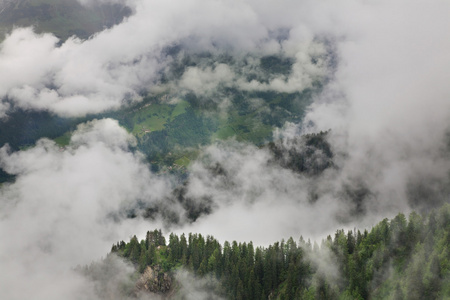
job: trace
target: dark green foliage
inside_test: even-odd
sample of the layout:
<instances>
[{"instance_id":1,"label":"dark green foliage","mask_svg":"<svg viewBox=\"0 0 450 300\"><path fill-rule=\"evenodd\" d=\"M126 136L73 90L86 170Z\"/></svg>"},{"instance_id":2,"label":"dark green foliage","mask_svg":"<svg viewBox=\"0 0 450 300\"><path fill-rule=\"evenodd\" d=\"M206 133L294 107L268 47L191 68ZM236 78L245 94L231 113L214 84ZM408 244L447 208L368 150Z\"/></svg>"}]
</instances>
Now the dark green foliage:
<instances>
[{"instance_id":1,"label":"dark green foliage","mask_svg":"<svg viewBox=\"0 0 450 300\"><path fill-rule=\"evenodd\" d=\"M286 121L295 122L300 122L307 107L312 101L312 96L315 91L307 89L299 93L281 93L273 91L255 92L247 94L249 95L243 94L248 98L258 98L263 100L270 109L271 110L263 110L258 116L264 124L278 127L282 127Z\"/></svg>"},{"instance_id":2,"label":"dark green foliage","mask_svg":"<svg viewBox=\"0 0 450 300\"><path fill-rule=\"evenodd\" d=\"M185 96L185 100L189 103L191 107L197 110L214 110L218 108L218 103L215 102L210 99L200 96L197 95L193 93L189 93Z\"/></svg>"},{"instance_id":3,"label":"dark green foliage","mask_svg":"<svg viewBox=\"0 0 450 300\"><path fill-rule=\"evenodd\" d=\"M9 174L2 169L0 167L0 184L6 182L10 182L14 181L15 177L14 175Z\"/></svg>"},{"instance_id":4,"label":"dark green foliage","mask_svg":"<svg viewBox=\"0 0 450 300\"><path fill-rule=\"evenodd\" d=\"M123 99L124 106L119 110L112 110L75 119L59 118L47 112L29 112L13 107L8 119L0 124L0 144L9 143L13 150L34 145L39 138L46 137L53 139L58 138L61 145L68 144L71 131L75 130L78 124L95 119L110 118L118 120L120 125L124 127L137 138L137 148L131 147L131 151L138 150L145 154L153 172L160 173L173 173L182 177L187 175L187 166L201 151L199 146L207 145L216 140L223 140L231 138L261 146L272 140L274 127L281 127L287 122L301 122L308 105L312 103L313 95L320 91L322 87L312 87L301 92L283 93L272 91L244 91L235 86L219 86L212 96L206 96L189 91L169 91L158 94L150 94L143 89L140 93L143 98L141 102L133 102L129 99ZM194 54L185 54L183 59L177 58L180 51L180 46L174 45L163 52L168 55L175 55L173 65L168 72L160 75L170 81L180 77L188 67L194 66L203 67L208 66L212 67L218 63L226 63L231 68L239 69L239 64L227 55L214 55L210 53ZM69 1L80 7L76 0L62 0L59 4L54 0L41 0L31 1L17 1L16 9L26 14L30 10L37 15L50 13L49 8L56 16L65 13L69 18L72 12L64 12ZM264 74L265 80L286 72L293 62L288 58L278 57L263 57L258 73ZM101 14L113 14L120 7L114 5ZM172 104L167 101L174 96L183 100L177 104ZM224 99L230 104L223 107ZM103 5L94 9L102 10ZM319 143L310 139L313 144ZM122 15L127 13L121 10Z\"/></svg>"},{"instance_id":5,"label":"dark green foliage","mask_svg":"<svg viewBox=\"0 0 450 300\"><path fill-rule=\"evenodd\" d=\"M177 187L172 191L171 196L164 199L166 204L170 203L177 206L180 205L184 210L186 219L193 222L201 216L210 214L213 210L214 204L211 198L207 196L196 198L189 197L187 194L187 180L184 183ZM176 224L180 221L180 217L178 213L165 207L161 206L157 203L153 203L151 207L147 207L143 216L149 219L155 219L163 215L163 219L172 224Z\"/></svg>"},{"instance_id":6,"label":"dark green foliage","mask_svg":"<svg viewBox=\"0 0 450 300\"><path fill-rule=\"evenodd\" d=\"M437 299L450 297L450 251L449 247L450 233L450 205L445 205L439 212L431 214L425 218L413 212L407 220L405 214L400 214L390 221L386 218L367 232L337 230L333 238L330 236L322 242L322 247L314 246L300 238L298 243L291 238L286 241L277 242L265 248L261 247L254 248L252 243L225 242L223 246L211 236L204 237L200 234L189 234L188 238L170 233L168 246L160 231L147 232L146 240L139 242L135 236L127 243L121 242L112 246L112 251L134 263L138 271L142 272L147 265L160 265L167 271L182 267L188 268L197 276L213 275L220 283L222 296L232 299L314 299ZM323 260L329 261L324 268Z\"/></svg>"},{"instance_id":7,"label":"dark green foliage","mask_svg":"<svg viewBox=\"0 0 450 300\"><path fill-rule=\"evenodd\" d=\"M57 117L47 112L33 112L20 110L11 111L6 119L0 120L0 147L7 143L9 144L12 150L18 150L21 148L34 145L37 140L43 137L53 139L62 135L66 132L75 129L76 125L87 120L87 118L63 118Z\"/></svg>"},{"instance_id":8,"label":"dark green foliage","mask_svg":"<svg viewBox=\"0 0 450 300\"><path fill-rule=\"evenodd\" d=\"M327 140L328 132L321 132L317 134L308 134L289 141L289 145L284 145L281 143L269 143L268 148L273 154L275 162L286 168L288 168L296 172L311 175L317 175L323 172L324 170L333 166L333 153L330 145Z\"/></svg>"},{"instance_id":9,"label":"dark green foliage","mask_svg":"<svg viewBox=\"0 0 450 300\"><path fill-rule=\"evenodd\" d=\"M196 113L192 108L188 107L184 113L176 117L170 122L166 124L164 129L159 131L154 131L138 138L138 148L149 157L149 160L165 160L165 165L172 165L174 158L167 154L177 148L183 148L196 147L209 143L211 134L217 129L216 126L212 120Z\"/></svg>"},{"instance_id":10,"label":"dark green foliage","mask_svg":"<svg viewBox=\"0 0 450 300\"><path fill-rule=\"evenodd\" d=\"M265 56L260 59L260 62L261 68L267 72L275 74L280 74L287 75L291 72L292 66L294 62L293 59L284 57L274 56Z\"/></svg>"},{"instance_id":11,"label":"dark green foliage","mask_svg":"<svg viewBox=\"0 0 450 300\"><path fill-rule=\"evenodd\" d=\"M52 32L59 38L64 40L71 36L75 35L80 38L85 39L89 38L93 34L102 30L106 27L110 27L121 22L123 18L131 14L131 9L122 5L105 3L88 7L81 5L77 0L16 0L9 3L5 3L4 9L0 15L0 29L10 30L15 26L35 26L37 32Z\"/></svg>"},{"instance_id":12,"label":"dark green foliage","mask_svg":"<svg viewBox=\"0 0 450 300\"><path fill-rule=\"evenodd\" d=\"M216 130L215 124L209 119L199 115L191 108L188 107L185 113L178 116L170 123L168 124L167 129L168 134L171 138L170 142L174 144L180 145L184 147L194 147L199 145L203 145L209 142L210 134Z\"/></svg>"}]
</instances>

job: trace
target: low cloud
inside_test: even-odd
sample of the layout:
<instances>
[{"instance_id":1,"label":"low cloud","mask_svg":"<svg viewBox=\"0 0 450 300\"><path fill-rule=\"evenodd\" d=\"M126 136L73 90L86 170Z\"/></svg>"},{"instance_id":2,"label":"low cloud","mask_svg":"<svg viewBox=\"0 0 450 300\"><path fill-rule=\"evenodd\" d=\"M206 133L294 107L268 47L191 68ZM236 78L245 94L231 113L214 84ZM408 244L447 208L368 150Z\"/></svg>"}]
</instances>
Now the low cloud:
<instances>
[{"instance_id":1,"label":"low cloud","mask_svg":"<svg viewBox=\"0 0 450 300\"><path fill-rule=\"evenodd\" d=\"M105 255L113 243L135 234L144 234L149 228L160 227L156 222L150 223L139 218L131 219L127 217L126 211L136 207L137 201L150 202L163 196L169 191L169 183L164 179L151 174L141 156L128 151L127 144L131 137L114 120L106 119L91 122L80 126L74 134L70 145L64 149L60 149L53 141L42 139L31 149L10 153L7 146L0 149L0 163L3 169L18 176L14 183L3 185L0 194L1 201L0 234L2 240L7 241L0 246L0 266L4 271L0 281L3 296L9 299L21 299L31 297L35 299L75 299L80 289L85 288L85 280L72 274L71 269L77 265L87 264Z\"/></svg>"},{"instance_id":2,"label":"low cloud","mask_svg":"<svg viewBox=\"0 0 450 300\"><path fill-rule=\"evenodd\" d=\"M213 204L211 214L206 215L189 225L184 225L181 230L210 234L222 241L227 240L252 241L258 244L267 245L277 240L291 236L299 237L300 233L310 237L319 238L331 231L340 223L335 216L352 205L334 199L334 191L330 189L329 184L322 186L328 178L332 178L333 170L324 171L323 178L311 178L280 166L273 162L273 155L266 149L262 149L246 144L234 142L210 146L206 149L204 156L193 165L186 187L187 191L186 196L201 202L207 200L203 205ZM316 202L312 198L311 191L323 193L321 200Z\"/></svg>"},{"instance_id":3,"label":"low cloud","mask_svg":"<svg viewBox=\"0 0 450 300\"><path fill-rule=\"evenodd\" d=\"M132 264L113 254L109 254L106 258L96 262L91 263L89 266L77 267L74 274L77 276L81 276L86 282L85 291L80 291L79 295L88 294L82 299L117 300L133 299L142 300L154 300L163 299L161 296L154 293L147 293L139 290L136 285L135 276L135 268Z\"/></svg>"},{"instance_id":4,"label":"low cloud","mask_svg":"<svg viewBox=\"0 0 450 300\"><path fill-rule=\"evenodd\" d=\"M200 84L206 83L203 89L214 89L214 82L238 82L238 86L248 90L300 91L310 86L315 77L322 76L324 71L319 55L324 52L319 43L313 42L314 33L305 28L297 30L303 23L290 18L287 24L272 23L264 18L267 11L263 11L251 1L231 4L198 0L189 0L174 4L157 1L107 1L132 6L135 12L119 24L96 34L87 40L81 40L74 37L62 42L50 34L35 34L31 28L18 28L6 37L0 47L0 97L2 101L21 108L37 110L47 110L64 117L79 116L118 108L140 99L140 95L155 89L160 79L161 73L174 58L165 51L174 45L180 45L190 53L209 52L242 56L252 52L259 56L285 54L295 59L292 75L288 78L273 78L268 85L253 81L247 82L220 65L210 69L188 68L180 87L188 86L197 92ZM289 38L275 34L282 26L292 29ZM5 115L9 108L2 103L0 114ZM80 1L87 5L94 5L104 1ZM192 14L200 17L191 18Z\"/></svg>"},{"instance_id":5,"label":"low cloud","mask_svg":"<svg viewBox=\"0 0 450 300\"><path fill-rule=\"evenodd\" d=\"M180 88L185 89L191 91L200 96L213 96L213 92L217 91L219 85L222 85L226 87L231 87L234 81L235 75L229 66L225 64L217 64L214 68L210 67L207 67L203 69L200 69L196 67L189 67L184 73L180 81L179 86Z\"/></svg>"},{"instance_id":6,"label":"low cloud","mask_svg":"<svg viewBox=\"0 0 450 300\"><path fill-rule=\"evenodd\" d=\"M175 275L175 279L179 286L179 290L176 295L175 299L197 300L216 299L224 299L219 296L219 289L220 285L214 278L207 276L203 278L196 278L193 274L188 271L184 270L179 270Z\"/></svg>"},{"instance_id":7,"label":"low cloud","mask_svg":"<svg viewBox=\"0 0 450 300\"><path fill-rule=\"evenodd\" d=\"M389 3L383 1L374 5L363 5L359 7L359 17L340 20L342 28L347 28L347 37L338 43L339 55L339 65L332 82L312 105L301 127L304 132L333 129L330 140L338 156L336 162L340 168L340 180L354 186L362 185L372 192L374 199L367 202L367 210L383 212L379 203L390 203L393 210L398 211L419 208L425 210L449 200L449 193L445 186L449 181L448 139L450 110L450 90L444 82L449 75L450 57L448 53L450 43L441 39L449 22L442 10L448 9L448 3L440 2L434 7L419 2L407 3L400 1ZM421 192L433 196L434 200L424 196L421 201L417 199ZM401 19L395 12L406 12ZM416 191L411 191L412 186L416 187Z\"/></svg>"},{"instance_id":8,"label":"low cloud","mask_svg":"<svg viewBox=\"0 0 450 300\"><path fill-rule=\"evenodd\" d=\"M47 34L37 35L31 28L15 29L3 42L0 52L0 79L3 83L0 92L0 98L8 98L8 102L23 109L46 110L64 116L81 116L91 113L97 113L109 109L117 109L126 101L139 99L136 86L142 81L150 81L154 73L150 72L145 76L140 75L134 63L125 58L114 61L106 60L99 56L99 51L103 53L103 58L108 56L107 50L100 50L104 47L97 44L98 38L84 42L74 38L69 39L60 47L55 46L58 41L54 36ZM152 70L152 64L156 64L153 59L142 58L139 63Z\"/></svg>"},{"instance_id":9,"label":"low cloud","mask_svg":"<svg viewBox=\"0 0 450 300\"><path fill-rule=\"evenodd\" d=\"M116 4L125 5L129 6L134 4L137 1L131 0L76 0L83 5L88 6L96 5L109 4Z\"/></svg>"},{"instance_id":10,"label":"low cloud","mask_svg":"<svg viewBox=\"0 0 450 300\"><path fill-rule=\"evenodd\" d=\"M168 89L172 93L184 95L188 93L193 93L203 101L226 102L229 96L223 91L230 88L248 92L259 92L300 93L307 89L312 89L318 85L324 84L332 69L332 60L333 50L322 41L308 40L298 41L298 44L281 47L275 51L258 51L250 53L239 53L229 52L218 49L207 55L198 54L187 51L182 51L173 57L174 61L165 69L165 74L170 81L160 87ZM181 72L176 68L184 68L181 75L172 73ZM269 61L263 66L263 60ZM189 66L185 66L187 60Z\"/></svg>"}]
</instances>

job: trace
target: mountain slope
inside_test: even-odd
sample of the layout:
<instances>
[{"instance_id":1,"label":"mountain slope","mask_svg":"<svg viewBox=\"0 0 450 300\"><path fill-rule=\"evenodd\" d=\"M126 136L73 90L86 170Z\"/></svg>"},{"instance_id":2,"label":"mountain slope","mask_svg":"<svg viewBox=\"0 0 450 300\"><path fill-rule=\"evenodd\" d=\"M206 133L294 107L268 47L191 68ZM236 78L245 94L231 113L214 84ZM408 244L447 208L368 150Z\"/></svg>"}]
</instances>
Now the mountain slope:
<instances>
[{"instance_id":1,"label":"mountain slope","mask_svg":"<svg viewBox=\"0 0 450 300\"><path fill-rule=\"evenodd\" d=\"M65 40L69 37L74 35L80 38L85 39L99 31L112 26L121 22L123 18L130 15L132 11L128 8L117 4L105 4L89 7L82 6L77 0L23 0L13 1L5 0L0 3L0 40L3 39L3 35L8 32L14 27L23 27L34 26L37 32L53 32L60 40Z\"/></svg>"},{"instance_id":2,"label":"mountain slope","mask_svg":"<svg viewBox=\"0 0 450 300\"><path fill-rule=\"evenodd\" d=\"M399 214L391 220L385 219L368 231L351 231L337 230L333 238L330 234L319 246L301 238L298 242L291 238L286 241L277 242L267 247L255 247L252 242L246 243L226 242L222 245L214 237L198 234L180 235L170 234L167 242L159 229L148 233L145 240L139 241L134 235L128 243L122 241L114 245L107 259L81 271L95 281L101 280L94 275L93 270L107 265L114 255L121 257L135 266L137 274L133 278L139 278L131 292L143 291L165 295L171 299L174 294L176 300L182 293L176 283L180 270L185 269L194 274L198 280L205 278L218 281L210 287L210 293L230 299L445 299L450 296L450 270L448 241L450 234L450 205L446 204L438 211L424 217L412 212L407 220L404 214ZM153 285L153 288L144 287L143 281Z\"/></svg>"}]
</instances>

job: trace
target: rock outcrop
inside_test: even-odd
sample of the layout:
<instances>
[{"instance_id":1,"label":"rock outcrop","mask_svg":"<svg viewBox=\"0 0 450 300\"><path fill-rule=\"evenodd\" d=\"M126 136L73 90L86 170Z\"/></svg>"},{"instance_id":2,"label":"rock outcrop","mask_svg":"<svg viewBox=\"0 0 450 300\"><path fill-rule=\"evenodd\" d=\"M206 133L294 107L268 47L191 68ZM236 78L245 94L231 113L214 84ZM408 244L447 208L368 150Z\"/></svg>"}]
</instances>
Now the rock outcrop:
<instances>
[{"instance_id":1,"label":"rock outcrop","mask_svg":"<svg viewBox=\"0 0 450 300\"><path fill-rule=\"evenodd\" d=\"M148 266L137 282L136 285L137 290L142 291L159 294L167 294L172 288L173 283L173 279L171 275L167 272L163 272L159 266L152 267Z\"/></svg>"}]
</instances>

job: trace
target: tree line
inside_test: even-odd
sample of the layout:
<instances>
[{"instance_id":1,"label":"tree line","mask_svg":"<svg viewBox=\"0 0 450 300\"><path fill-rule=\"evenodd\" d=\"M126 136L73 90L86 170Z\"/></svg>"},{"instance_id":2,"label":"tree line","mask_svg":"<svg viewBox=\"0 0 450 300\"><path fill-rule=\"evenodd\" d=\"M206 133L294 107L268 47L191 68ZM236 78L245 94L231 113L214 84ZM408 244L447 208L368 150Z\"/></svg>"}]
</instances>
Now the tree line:
<instances>
[{"instance_id":1,"label":"tree line","mask_svg":"<svg viewBox=\"0 0 450 300\"><path fill-rule=\"evenodd\" d=\"M407 217L401 213L391 220L385 219L369 230L339 230L322 241L320 245L306 241L301 237L297 242L292 238L275 243L267 247L255 247L252 242L245 243L229 242L219 243L214 237L191 233L178 236L171 232L167 241L160 230L148 231L145 240L139 241L135 235L128 243L122 241L112 246L112 252L132 262L141 273L149 266L160 266L164 272L174 272L181 268L186 268L198 277L210 276L218 280L220 294L229 299L444 299L450 296L450 205L446 204L438 211L422 216L413 212Z\"/></svg>"}]
</instances>

